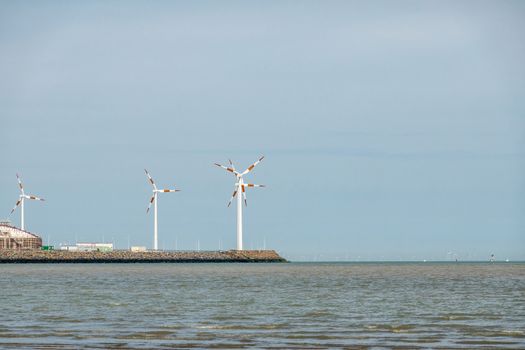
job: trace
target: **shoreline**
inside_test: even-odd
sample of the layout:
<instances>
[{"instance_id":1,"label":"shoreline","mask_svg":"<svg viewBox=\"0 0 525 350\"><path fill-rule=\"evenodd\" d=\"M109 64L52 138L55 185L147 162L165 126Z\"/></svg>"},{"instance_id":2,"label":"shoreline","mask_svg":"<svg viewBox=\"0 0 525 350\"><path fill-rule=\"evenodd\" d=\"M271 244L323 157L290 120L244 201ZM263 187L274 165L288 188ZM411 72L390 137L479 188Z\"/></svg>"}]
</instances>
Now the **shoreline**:
<instances>
[{"instance_id":1,"label":"shoreline","mask_svg":"<svg viewBox=\"0 0 525 350\"><path fill-rule=\"evenodd\" d=\"M169 251L171 252L159 251L133 252L125 250L119 250L108 252L99 252L95 251L91 252L67 251L39 251L28 250L24 251L0 251L0 264L49 263L283 263L288 261L283 258L274 250L248 250L238 251L234 250L222 251Z\"/></svg>"}]
</instances>

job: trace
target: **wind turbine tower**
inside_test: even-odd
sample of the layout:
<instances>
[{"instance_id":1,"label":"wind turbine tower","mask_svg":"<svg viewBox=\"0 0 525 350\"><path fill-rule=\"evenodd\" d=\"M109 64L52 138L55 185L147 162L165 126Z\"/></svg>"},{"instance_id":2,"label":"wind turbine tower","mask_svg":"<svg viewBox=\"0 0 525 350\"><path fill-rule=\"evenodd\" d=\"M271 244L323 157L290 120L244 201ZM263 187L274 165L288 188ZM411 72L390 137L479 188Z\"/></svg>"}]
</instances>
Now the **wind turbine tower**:
<instances>
[{"instance_id":1,"label":"wind turbine tower","mask_svg":"<svg viewBox=\"0 0 525 350\"><path fill-rule=\"evenodd\" d=\"M262 156L254 163L248 167L245 171L241 173L237 172L231 160L229 160L230 168L217 163L214 164L232 173L236 177L236 181L233 193L231 198L228 204L228 208L230 206L235 196L237 196L237 250L243 250L243 235L242 212L242 203L241 192L245 204L247 207L247 203L245 189L251 187L265 187L265 185L247 184L244 183L243 176L252 171L254 167L258 165L264 158L264 156Z\"/></svg>"},{"instance_id":2,"label":"wind turbine tower","mask_svg":"<svg viewBox=\"0 0 525 350\"><path fill-rule=\"evenodd\" d=\"M146 169L144 169L147 177L153 188L152 193L153 193L151 198L146 212L148 213L153 202L154 205L154 250L158 250L158 239L157 216L157 209L158 193L179 192L181 190L173 189L157 189L156 185L154 181Z\"/></svg>"},{"instance_id":3,"label":"wind turbine tower","mask_svg":"<svg viewBox=\"0 0 525 350\"><path fill-rule=\"evenodd\" d=\"M25 194L22 182L18 174L16 174L20 192L19 198L15 205L10 214L12 214L19 205L20 205L21 230L25 230L24 215L24 203L25 199L41 201L45 201L43 200L45 199L37 197L33 195L29 195Z\"/></svg>"}]
</instances>

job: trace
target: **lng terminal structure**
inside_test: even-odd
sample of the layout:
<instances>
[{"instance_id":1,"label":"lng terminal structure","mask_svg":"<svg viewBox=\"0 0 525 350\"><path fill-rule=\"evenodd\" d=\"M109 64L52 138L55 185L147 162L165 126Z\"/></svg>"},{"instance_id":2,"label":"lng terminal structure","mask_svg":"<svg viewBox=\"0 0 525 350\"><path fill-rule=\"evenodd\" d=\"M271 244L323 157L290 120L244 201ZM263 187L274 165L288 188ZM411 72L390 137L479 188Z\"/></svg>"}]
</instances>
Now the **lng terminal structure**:
<instances>
[{"instance_id":1,"label":"lng terminal structure","mask_svg":"<svg viewBox=\"0 0 525 350\"><path fill-rule=\"evenodd\" d=\"M38 236L22 229L17 228L11 225L10 221L2 221L0 224L0 251L12 250L40 250L42 246L42 239Z\"/></svg>"}]
</instances>

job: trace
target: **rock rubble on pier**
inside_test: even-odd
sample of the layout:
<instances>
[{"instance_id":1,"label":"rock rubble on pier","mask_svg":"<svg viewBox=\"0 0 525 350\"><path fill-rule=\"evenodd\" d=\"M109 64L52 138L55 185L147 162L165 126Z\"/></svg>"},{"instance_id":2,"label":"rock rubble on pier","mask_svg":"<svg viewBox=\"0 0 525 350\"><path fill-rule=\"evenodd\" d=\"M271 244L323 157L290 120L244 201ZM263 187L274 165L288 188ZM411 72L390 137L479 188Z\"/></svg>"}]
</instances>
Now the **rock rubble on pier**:
<instances>
[{"instance_id":1,"label":"rock rubble on pier","mask_svg":"<svg viewBox=\"0 0 525 350\"><path fill-rule=\"evenodd\" d=\"M235 250L223 251L157 251L135 252L120 250L108 252L50 251L41 251L29 250L27 251L0 251L0 263L163 263L203 263L207 262L212 263L243 262L286 262L286 260L273 250L247 250L239 251Z\"/></svg>"}]
</instances>

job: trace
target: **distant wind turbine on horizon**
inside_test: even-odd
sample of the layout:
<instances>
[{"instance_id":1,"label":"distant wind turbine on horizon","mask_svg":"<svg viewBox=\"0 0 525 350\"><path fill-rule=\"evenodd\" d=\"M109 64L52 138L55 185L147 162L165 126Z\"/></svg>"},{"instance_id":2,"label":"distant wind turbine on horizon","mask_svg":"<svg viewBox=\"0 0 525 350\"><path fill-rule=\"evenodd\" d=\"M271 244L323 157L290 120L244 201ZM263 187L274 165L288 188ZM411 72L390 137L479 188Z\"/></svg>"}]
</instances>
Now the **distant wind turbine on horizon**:
<instances>
[{"instance_id":1,"label":"distant wind turbine on horizon","mask_svg":"<svg viewBox=\"0 0 525 350\"><path fill-rule=\"evenodd\" d=\"M146 213L149 213L150 208L153 202L154 206L154 250L158 250L158 238L157 217L157 203L158 199L157 197L158 193L163 193L178 192L181 190L175 189L157 189L156 185L154 181L148 171L144 169L147 177L153 188L153 194L149 202L148 209L147 207Z\"/></svg>"},{"instance_id":2,"label":"distant wind turbine on horizon","mask_svg":"<svg viewBox=\"0 0 525 350\"><path fill-rule=\"evenodd\" d=\"M229 159L230 167L227 167L217 163L215 165L224 169L232 173L236 177L236 181L233 194L228 204L228 208L237 194L237 250L243 250L242 223L242 204L241 191L243 199L245 204L247 207L247 203L245 191L246 187L265 187L265 185L247 184L244 183L243 176L250 172L256 166L265 158L262 156L254 163L248 167L245 171L241 173L237 172L232 161Z\"/></svg>"},{"instance_id":3,"label":"distant wind turbine on horizon","mask_svg":"<svg viewBox=\"0 0 525 350\"><path fill-rule=\"evenodd\" d=\"M42 198L40 198L33 195L29 195L25 194L25 193L22 182L18 174L16 174L17 179L20 192L19 198L12 210L11 209L10 215L14 212L19 205L20 205L20 209L21 213L20 212L21 229L25 231L24 214L24 201L25 199L41 201L46 201Z\"/></svg>"}]
</instances>

